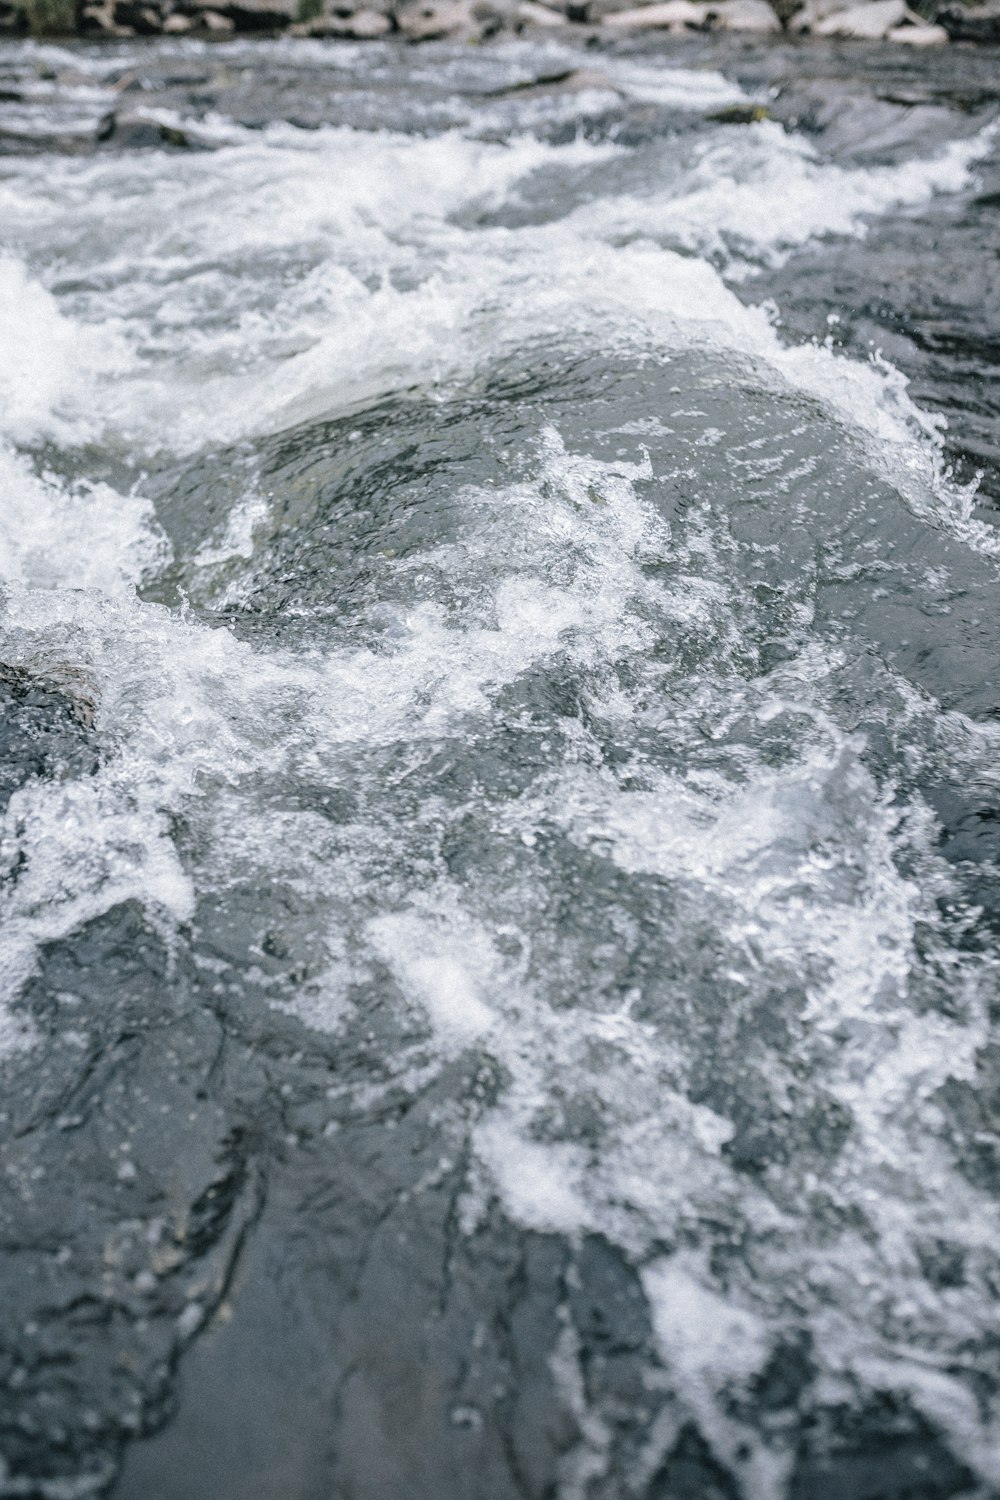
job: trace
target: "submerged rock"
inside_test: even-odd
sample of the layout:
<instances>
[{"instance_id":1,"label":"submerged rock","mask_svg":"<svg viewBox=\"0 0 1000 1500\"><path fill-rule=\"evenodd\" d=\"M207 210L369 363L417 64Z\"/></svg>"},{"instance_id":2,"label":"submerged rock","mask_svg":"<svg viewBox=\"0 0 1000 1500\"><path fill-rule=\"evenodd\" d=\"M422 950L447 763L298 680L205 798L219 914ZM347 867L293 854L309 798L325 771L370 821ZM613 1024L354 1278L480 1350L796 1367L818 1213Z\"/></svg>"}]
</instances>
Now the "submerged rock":
<instances>
[{"instance_id":1,"label":"submerged rock","mask_svg":"<svg viewBox=\"0 0 1000 1500\"><path fill-rule=\"evenodd\" d=\"M721 110L711 112L705 117L714 123L732 124L736 125L758 123L770 118L770 112L765 106L754 104L730 106Z\"/></svg>"},{"instance_id":2,"label":"submerged rock","mask_svg":"<svg viewBox=\"0 0 1000 1500\"><path fill-rule=\"evenodd\" d=\"M91 732L96 708L95 696L82 679L64 685L49 676L41 677L23 667L0 663L0 810L4 809L16 789L35 777L55 778L88 774L97 768L98 756Z\"/></svg>"},{"instance_id":3,"label":"submerged rock","mask_svg":"<svg viewBox=\"0 0 1000 1500\"><path fill-rule=\"evenodd\" d=\"M112 144L117 148L132 149L172 147L176 149L187 149L193 144L186 131L139 114L120 114L112 112L101 122L97 134L97 141L102 144Z\"/></svg>"}]
</instances>

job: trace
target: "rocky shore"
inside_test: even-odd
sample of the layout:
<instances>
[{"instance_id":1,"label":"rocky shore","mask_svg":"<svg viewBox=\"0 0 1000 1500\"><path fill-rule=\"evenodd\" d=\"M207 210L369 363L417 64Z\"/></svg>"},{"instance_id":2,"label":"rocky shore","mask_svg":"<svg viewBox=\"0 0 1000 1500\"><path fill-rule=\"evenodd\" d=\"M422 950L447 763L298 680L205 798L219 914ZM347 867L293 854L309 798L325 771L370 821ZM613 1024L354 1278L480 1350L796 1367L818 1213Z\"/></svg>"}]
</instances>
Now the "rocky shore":
<instances>
[{"instance_id":1,"label":"rocky shore","mask_svg":"<svg viewBox=\"0 0 1000 1500\"><path fill-rule=\"evenodd\" d=\"M614 38L645 31L680 33L724 31L758 34L783 33L872 41L887 40L913 47L941 45L950 42L1000 43L1000 0L971 4L926 0L915 10L903 0L693 0L656 0L638 5L632 0L0 0L0 34L121 39L157 35L189 35L220 38L247 33L365 41L393 37L412 43L444 39L480 42L500 34L588 28L598 37Z\"/></svg>"}]
</instances>

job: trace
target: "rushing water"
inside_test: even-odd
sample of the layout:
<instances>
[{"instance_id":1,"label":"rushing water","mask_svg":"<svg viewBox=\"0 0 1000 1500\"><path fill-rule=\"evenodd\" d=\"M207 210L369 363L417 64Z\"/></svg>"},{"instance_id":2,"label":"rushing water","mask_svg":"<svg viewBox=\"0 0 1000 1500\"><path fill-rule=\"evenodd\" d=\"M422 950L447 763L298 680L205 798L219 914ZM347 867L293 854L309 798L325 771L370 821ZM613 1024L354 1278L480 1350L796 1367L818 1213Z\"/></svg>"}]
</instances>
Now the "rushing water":
<instances>
[{"instance_id":1,"label":"rushing water","mask_svg":"<svg viewBox=\"0 0 1000 1500\"><path fill-rule=\"evenodd\" d=\"M955 83L961 60L890 60L859 52L624 49L613 55L527 41L474 51L272 43L3 51L11 98L0 168L0 684L6 703L3 842L0 1495L69 1500L105 1490L147 1500L488 1500L853 1500L1000 1494L1000 980L995 951L1000 871L999 541L988 499L1000 423L983 377L996 362L998 98ZM732 124L731 107L773 100L780 71L786 119ZM124 98L141 127L94 129ZM867 341L882 333L922 390ZM959 435L946 451L935 396Z\"/></svg>"}]
</instances>

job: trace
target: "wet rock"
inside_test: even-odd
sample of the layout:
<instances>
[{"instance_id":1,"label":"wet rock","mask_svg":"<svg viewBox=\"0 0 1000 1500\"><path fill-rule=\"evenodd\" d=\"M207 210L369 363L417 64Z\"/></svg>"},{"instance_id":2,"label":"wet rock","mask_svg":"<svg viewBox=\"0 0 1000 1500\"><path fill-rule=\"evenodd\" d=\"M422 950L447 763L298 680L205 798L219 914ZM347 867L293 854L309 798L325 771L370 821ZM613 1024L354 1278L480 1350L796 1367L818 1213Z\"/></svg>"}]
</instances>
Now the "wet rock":
<instances>
[{"instance_id":1,"label":"wet rock","mask_svg":"<svg viewBox=\"0 0 1000 1500\"><path fill-rule=\"evenodd\" d=\"M392 25L390 18L382 12L370 9L359 9L346 18L337 18L342 28L339 32L331 26L328 35L341 35L358 40L377 39L391 31Z\"/></svg>"},{"instance_id":2,"label":"wet rock","mask_svg":"<svg viewBox=\"0 0 1000 1500\"><path fill-rule=\"evenodd\" d=\"M767 34L781 31L782 27L776 11L766 0L722 0L718 3L709 3L705 0L661 0L653 4L617 10L613 9L614 0L599 1L591 7L591 13L599 7L605 26L626 31L648 29L664 29L669 31L718 30Z\"/></svg>"},{"instance_id":3,"label":"wet rock","mask_svg":"<svg viewBox=\"0 0 1000 1500\"><path fill-rule=\"evenodd\" d=\"M985 41L1000 39L999 0L973 7L953 7L941 14L939 24L930 25L908 10L904 0L872 0L845 7L842 0L700 0L658 0L640 7L623 0L568 0L564 8L535 0L406 0L396 12L372 4L355 9L348 4L314 14L298 0L231 0L206 8L196 0L179 0L172 10L167 0L91 0L79 13L78 30L85 35L120 38L161 34L180 35L197 30L220 36L233 32L282 32L290 35L361 40L381 38L396 30L410 42L461 37L482 40L499 33L534 27L551 28L570 22L603 24L616 31L662 30L680 32L720 30L766 35L785 29L794 33L873 40L886 38L916 47L936 46L948 38ZM23 25L23 9L0 0L0 27Z\"/></svg>"},{"instance_id":4,"label":"wet rock","mask_svg":"<svg viewBox=\"0 0 1000 1500\"><path fill-rule=\"evenodd\" d=\"M387 35L392 29L392 23L388 15L373 9L365 8L358 10L335 10L291 28L292 34L324 38L336 38L354 40L372 40Z\"/></svg>"},{"instance_id":5,"label":"wet rock","mask_svg":"<svg viewBox=\"0 0 1000 1500\"><path fill-rule=\"evenodd\" d=\"M113 11L113 18L115 26L129 28L137 35L153 35L161 32L164 17L160 5L145 3L141 0L115 0Z\"/></svg>"},{"instance_id":6,"label":"wet rock","mask_svg":"<svg viewBox=\"0 0 1000 1500\"><path fill-rule=\"evenodd\" d=\"M975 1085L966 1080L952 1078L938 1090L937 1099L949 1120L951 1147L960 1170L969 1181L995 1195L1000 1189L1000 1045L988 1044L977 1052Z\"/></svg>"},{"instance_id":7,"label":"wet rock","mask_svg":"<svg viewBox=\"0 0 1000 1500\"><path fill-rule=\"evenodd\" d=\"M945 30L951 40L993 44L1000 44L1000 0L987 0L987 3L974 5L955 5L938 12L935 18L937 24Z\"/></svg>"},{"instance_id":8,"label":"wet rock","mask_svg":"<svg viewBox=\"0 0 1000 1500\"><path fill-rule=\"evenodd\" d=\"M262 31L281 30L297 19L299 7L298 0L227 0L226 4L218 4L213 7L214 11L231 21L238 31Z\"/></svg>"},{"instance_id":9,"label":"wet rock","mask_svg":"<svg viewBox=\"0 0 1000 1500\"><path fill-rule=\"evenodd\" d=\"M638 1280L612 1248L587 1246L571 1279L572 1247L555 1237L527 1234L490 1210L471 1234L459 1227L466 1148L447 1128L452 1100L474 1081L446 1070L420 1100L400 1096L372 1109L367 1083L382 1054L375 1045L326 1041L281 1018L241 980L227 989L228 962L245 962L246 938L235 933L232 955L215 941L212 969L201 970L183 941L169 947L131 902L45 948L20 1008L45 1046L1 1061L0 1162L0 1441L12 1494L103 1493L129 1440L166 1430L133 1448L115 1493L122 1500L243 1500L250 1495L352 1495L357 1500L475 1495L482 1500L553 1494L561 1461L581 1438L553 1371L567 1362L567 1289L573 1285L575 1314L600 1346L594 1392L636 1398L648 1332ZM184 1386L175 1391L175 1370L184 1355ZM355 1085L365 1090L360 1110L350 1100ZM496 1085L476 1074L484 1099Z\"/></svg>"},{"instance_id":10,"label":"wet rock","mask_svg":"<svg viewBox=\"0 0 1000 1500\"><path fill-rule=\"evenodd\" d=\"M368 8L354 11L347 23L350 37L360 40L374 39L385 35L392 30L392 22L389 16L380 11Z\"/></svg>"},{"instance_id":11,"label":"wet rock","mask_svg":"<svg viewBox=\"0 0 1000 1500\"><path fill-rule=\"evenodd\" d=\"M852 160L868 163L913 145L917 149L932 149L942 123L942 111L914 93L907 94L905 105L898 102L896 95L876 99L859 91L848 81L834 83L826 80L819 84L803 79L802 84L783 90L779 98L772 97L769 105L772 115L783 124L802 129L815 137L822 137L825 148Z\"/></svg>"},{"instance_id":12,"label":"wet rock","mask_svg":"<svg viewBox=\"0 0 1000 1500\"><path fill-rule=\"evenodd\" d=\"M685 1426L664 1464L655 1476L647 1492L646 1500L741 1500L739 1488L731 1475L718 1463L704 1439L694 1426L689 1424Z\"/></svg>"},{"instance_id":13,"label":"wet rock","mask_svg":"<svg viewBox=\"0 0 1000 1500\"><path fill-rule=\"evenodd\" d=\"M602 22L607 16L636 8L632 0L569 0L565 9L565 19L573 24L596 24Z\"/></svg>"},{"instance_id":14,"label":"wet rock","mask_svg":"<svg viewBox=\"0 0 1000 1500\"><path fill-rule=\"evenodd\" d=\"M558 93L567 93L588 89L596 89L613 93L618 92L618 87L607 75L595 70L563 68L550 72L545 72L531 79L522 81L495 91L490 97L503 98L518 97L548 97Z\"/></svg>"},{"instance_id":15,"label":"wet rock","mask_svg":"<svg viewBox=\"0 0 1000 1500\"><path fill-rule=\"evenodd\" d=\"M622 31L657 29L672 31L699 30L705 28L709 5L696 3L692 0L659 0L658 3L625 10L606 16L603 24L607 27Z\"/></svg>"},{"instance_id":16,"label":"wet rock","mask_svg":"<svg viewBox=\"0 0 1000 1500\"><path fill-rule=\"evenodd\" d=\"M163 1414L173 1361L218 1303L243 1234L257 1210L259 1183L244 1144L228 1129L214 1105L196 1093L219 1043L218 1025L207 1012L194 1013L174 983L170 955L134 905L117 908L67 941L48 945L20 1007L46 1044L40 1054L4 1059L0 1154L0 1327L2 1488L19 1495L92 1494L108 1483L122 1442L155 1413Z\"/></svg>"},{"instance_id":17,"label":"wet rock","mask_svg":"<svg viewBox=\"0 0 1000 1500\"><path fill-rule=\"evenodd\" d=\"M752 1417L753 1409L775 1414L792 1412L800 1403L816 1377L816 1369L812 1354L812 1339L806 1332L800 1332L796 1335L780 1339L763 1369L749 1382L748 1393L750 1398L745 1411L740 1412L737 1404L736 1414L744 1420Z\"/></svg>"},{"instance_id":18,"label":"wet rock","mask_svg":"<svg viewBox=\"0 0 1000 1500\"><path fill-rule=\"evenodd\" d=\"M919 22L903 0L870 0L870 2L852 6L835 12L818 21L813 28L816 35L871 40L884 38L891 29L898 27L907 20Z\"/></svg>"},{"instance_id":19,"label":"wet rock","mask_svg":"<svg viewBox=\"0 0 1000 1500\"><path fill-rule=\"evenodd\" d=\"M149 118L140 114L123 114L111 113L103 119L97 133L97 141L102 144L110 144L119 149L133 149L170 147L182 149L188 148L192 143L187 133L180 129Z\"/></svg>"},{"instance_id":20,"label":"wet rock","mask_svg":"<svg viewBox=\"0 0 1000 1500\"><path fill-rule=\"evenodd\" d=\"M80 31L83 36L118 38L126 38L135 34L132 28L119 25L114 18L114 6L111 0L107 0L101 5L85 5L81 11L80 24Z\"/></svg>"},{"instance_id":21,"label":"wet rock","mask_svg":"<svg viewBox=\"0 0 1000 1500\"><path fill-rule=\"evenodd\" d=\"M174 13L186 16L208 31L219 33L232 30L265 32L285 29L298 18L298 0L228 0L208 6L198 0L180 0Z\"/></svg>"},{"instance_id":22,"label":"wet rock","mask_svg":"<svg viewBox=\"0 0 1000 1500\"><path fill-rule=\"evenodd\" d=\"M563 13L547 5L541 4L536 0L520 0L515 12L517 20L527 24L545 27L559 26L565 24L567 18Z\"/></svg>"},{"instance_id":23,"label":"wet rock","mask_svg":"<svg viewBox=\"0 0 1000 1500\"><path fill-rule=\"evenodd\" d=\"M891 29L886 35L888 40L918 47L935 46L947 43L949 39L947 31L939 25L926 25L910 24Z\"/></svg>"},{"instance_id":24,"label":"wet rock","mask_svg":"<svg viewBox=\"0 0 1000 1500\"><path fill-rule=\"evenodd\" d=\"M706 118L712 122L737 125L757 123L770 118L770 113L766 106L754 104L731 106L708 114Z\"/></svg>"},{"instance_id":25,"label":"wet rock","mask_svg":"<svg viewBox=\"0 0 1000 1500\"><path fill-rule=\"evenodd\" d=\"M97 747L90 732L93 721L93 702L87 699L75 699L51 681L37 677L20 667L0 664L0 810L5 808L15 790L33 778L75 776L91 773L98 765Z\"/></svg>"},{"instance_id":26,"label":"wet rock","mask_svg":"<svg viewBox=\"0 0 1000 1500\"><path fill-rule=\"evenodd\" d=\"M792 12L786 23L788 31L794 34L812 34L820 21L832 15L843 11L843 0L807 0Z\"/></svg>"},{"instance_id":27,"label":"wet rock","mask_svg":"<svg viewBox=\"0 0 1000 1500\"><path fill-rule=\"evenodd\" d=\"M766 0L722 0L721 4L709 6L706 17L706 24L713 29L763 33L781 32L781 24L775 12Z\"/></svg>"},{"instance_id":28,"label":"wet rock","mask_svg":"<svg viewBox=\"0 0 1000 1500\"><path fill-rule=\"evenodd\" d=\"M396 21L399 31L407 40L415 42L434 40L457 36L463 33L473 34L477 28L471 5L462 0L429 0L423 3L409 4L397 12Z\"/></svg>"},{"instance_id":29,"label":"wet rock","mask_svg":"<svg viewBox=\"0 0 1000 1500\"><path fill-rule=\"evenodd\" d=\"M831 1411L811 1436L811 1441L798 1460L789 1485L788 1500L952 1500L978 1493L970 1470L956 1460L938 1436L919 1417L888 1396L881 1405L862 1412Z\"/></svg>"},{"instance_id":30,"label":"wet rock","mask_svg":"<svg viewBox=\"0 0 1000 1500\"><path fill-rule=\"evenodd\" d=\"M479 41L485 41L506 31L520 32L525 24L517 19L515 8L506 0L473 0L471 14L476 30L469 39Z\"/></svg>"},{"instance_id":31,"label":"wet rock","mask_svg":"<svg viewBox=\"0 0 1000 1500\"><path fill-rule=\"evenodd\" d=\"M522 1248L505 1234L479 1244L480 1269L462 1247L453 1255L446 1239L447 1194L426 1193L416 1216L424 1241L422 1251L391 1201L400 1181L394 1152L365 1144L372 1193L363 1191L366 1160L354 1157L361 1140L344 1142L335 1194L308 1167L276 1184L232 1292L236 1316L213 1325L188 1357L178 1417L163 1436L131 1450L114 1500L189 1500L193 1494L219 1500L258 1496L350 1495L355 1500L405 1496L418 1500L474 1495L483 1500L553 1494L559 1455L573 1444L575 1428L558 1409L546 1360L553 1355L562 1330L557 1311L565 1253L531 1238ZM322 1218L329 1240L291 1232L303 1209ZM238 1314L243 1304L253 1305L253 1329ZM499 1299L485 1289L510 1279ZM192 1488L192 1458L202 1454ZM385 1223L376 1221L381 1200Z\"/></svg>"}]
</instances>

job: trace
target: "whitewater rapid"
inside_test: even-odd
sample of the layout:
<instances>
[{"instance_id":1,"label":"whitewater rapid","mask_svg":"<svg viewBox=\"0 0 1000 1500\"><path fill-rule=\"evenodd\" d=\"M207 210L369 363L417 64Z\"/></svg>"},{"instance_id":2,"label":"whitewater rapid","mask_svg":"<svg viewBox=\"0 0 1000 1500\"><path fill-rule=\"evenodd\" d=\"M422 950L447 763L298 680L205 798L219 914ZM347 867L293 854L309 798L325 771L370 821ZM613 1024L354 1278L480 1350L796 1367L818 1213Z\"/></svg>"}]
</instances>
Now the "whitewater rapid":
<instances>
[{"instance_id":1,"label":"whitewater rapid","mask_svg":"<svg viewBox=\"0 0 1000 1500\"><path fill-rule=\"evenodd\" d=\"M359 1119L399 1096L419 1097L469 1057L493 1079L438 1107L443 1158L464 1160L457 1232L473 1240L495 1207L525 1233L607 1241L636 1269L650 1321L646 1435L624 1471L613 1445L614 1411L587 1389L587 1350L568 1324L550 1366L578 1432L559 1469L560 1499L642 1491L690 1421L747 1500L790 1494L802 1421L890 1396L929 1424L987 1495L1000 1488L1000 1396L995 1392L1000 1216L990 1177L970 1168L999 975L980 906L940 847L940 794L997 797L1000 728L961 696L963 633L994 609L997 540L943 460L939 424L889 362L786 336L778 307L753 305L753 276L943 195L961 193L998 146L992 122L895 164L842 163L772 120L735 127L705 118L750 96L722 73L547 44L446 62L457 80L417 130L239 124L148 109L204 150L8 156L0 164L0 657L83 704L101 755L93 774L29 778L9 800L1 831L3 1046L25 1068L48 1044L20 1001L43 953L128 903L220 994L245 985L274 1015L381 1055L368 1080L328 1095ZM458 85L479 67L503 83L541 65L590 70L578 89L467 101ZM108 105L101 54L31 49L47 68L72 70L69 104L85 122ZM802 1346L811 1362L795 1418L778 1418L759 1393L781 1350ZM698 128L637 137L586 126L625 106L689 115ZM300 66L348 76L360 53L308 43ZM912 621L945 643L939 681ZM204 49L177 44L178 66L198 63ZM932 1271L942 1245L962 1274Z\"/></svg>"}]
</instances>

